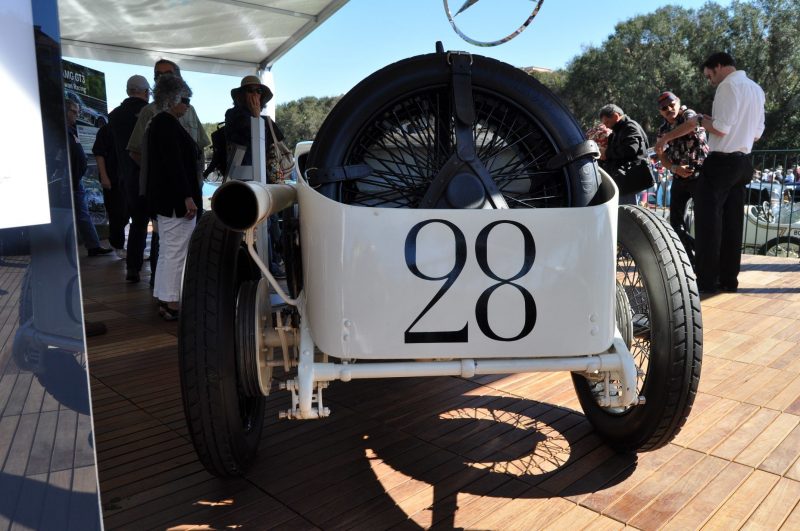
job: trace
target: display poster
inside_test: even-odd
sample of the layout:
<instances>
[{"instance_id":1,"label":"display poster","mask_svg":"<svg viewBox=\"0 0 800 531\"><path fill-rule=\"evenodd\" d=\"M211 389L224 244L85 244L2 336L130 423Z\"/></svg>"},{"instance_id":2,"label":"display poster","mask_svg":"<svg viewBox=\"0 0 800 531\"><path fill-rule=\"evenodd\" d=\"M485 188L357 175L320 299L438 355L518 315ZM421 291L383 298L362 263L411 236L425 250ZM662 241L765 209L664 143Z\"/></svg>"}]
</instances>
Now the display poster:
<instances>
[{"instance_id":1,"label":"display poster","mask_svg":"<svg viewBox=\"0 0 800 531\"><path fill-rule=\"evenodd\" d=\"M92 149L98 129L108 122L108 111L105 78L104 73L66 60L62 60L65 101L74 101L80 108L77 123L78 138L87 156L88 162L88 168L82 179L90 214L95 225L102 225L107 224L107 218L103 202L103 197L95 159L92 153Z\"/></svg>"},{"instance_id":2,"label":"display poster","mask_svg":"<svg viewBox=\"0 0 800 531\"><path fill-rule=\"evenodd\" d=\"M0 151L3 161L0 165L0 229L50 223L50 213L41 111L39 100L39 91L31 0L3 0L2 12L3 30L0 34L0 71L5 73L3 81L0 85L0 101L4 102L4 117L7 127L0 127Z\"/></svg>"}]
</instances>

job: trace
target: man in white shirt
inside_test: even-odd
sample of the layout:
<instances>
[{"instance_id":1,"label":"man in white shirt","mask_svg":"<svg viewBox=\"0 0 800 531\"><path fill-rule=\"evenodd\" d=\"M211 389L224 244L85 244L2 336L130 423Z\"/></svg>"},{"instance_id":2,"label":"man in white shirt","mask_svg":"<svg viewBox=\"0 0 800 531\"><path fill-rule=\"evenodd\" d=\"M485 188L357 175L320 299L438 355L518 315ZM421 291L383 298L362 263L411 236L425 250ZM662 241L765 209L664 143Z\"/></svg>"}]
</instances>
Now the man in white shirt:
<instances>
[{"instance_id":1,"label":"man in white shirt","mask_svg":"<svg viewBox=\"0 0 800 531\"><path fill-rule=\"evenodd\" d=\"M703 126L709 134L709 153L703 165L695 196L696 267L698 288L703 295L713 294L719 291L736 292L738 288L738 275L740 271L745 191L744 186L753 176L753 166L749 154L755 141L763 134L765 116L764 112L765 96L760 86L746 76L745 71L737 70L733 58L726 52L718 52L711 55L702 65L703 74L716 89L711 115L698 116L697 124Z\"/></svg>"}]
</instances>

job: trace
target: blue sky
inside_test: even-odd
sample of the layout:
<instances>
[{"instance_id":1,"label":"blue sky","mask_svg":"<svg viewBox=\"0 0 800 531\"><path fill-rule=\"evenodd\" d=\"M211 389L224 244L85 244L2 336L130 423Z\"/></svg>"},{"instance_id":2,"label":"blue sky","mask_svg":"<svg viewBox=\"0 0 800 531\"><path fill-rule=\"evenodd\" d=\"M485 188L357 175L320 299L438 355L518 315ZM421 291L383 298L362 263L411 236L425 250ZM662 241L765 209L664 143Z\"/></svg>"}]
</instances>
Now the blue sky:
<instances>
[{"instance_id":1,"label":"blue sky","mask_svg":"<svg viewBox=\"0 0 800 531\"><path fill-rule=\"evenodd\" d=\"M700 8L706 0L665 1L661 0L545 0L539 15L523 33L512 41L493 48L479 48L466 43L450 27L441 0L351 0L343 8L278 61L273 70L276 87L275 103L282 103L306 96L331 96L344 93L366 76L385 65L410 56L433 52L436 40L441 40L445 48L490 56L517 66L536 66L554 69L564 66L587 46L601 44L613 31L616 24L639 14L649 13L664 5L675 4L688 8ZM523 12L532 10L535 2L528 0L482 0L455 20L462 20L480 37L491 39L510 32L524 20ZM240 78L185 72L184 76L194 92L193 104L203 122L221 121L230 103L229 90L238 84ZM152 80L152 68L79 59L71 59L78 63L105 72L110 110L124 99L125 82L130 75L141 74ZM464 0L451 0L451 11L457 10ZM731 0L716 0L720 4L729 5Z\"/></svg>"}]
</instances>

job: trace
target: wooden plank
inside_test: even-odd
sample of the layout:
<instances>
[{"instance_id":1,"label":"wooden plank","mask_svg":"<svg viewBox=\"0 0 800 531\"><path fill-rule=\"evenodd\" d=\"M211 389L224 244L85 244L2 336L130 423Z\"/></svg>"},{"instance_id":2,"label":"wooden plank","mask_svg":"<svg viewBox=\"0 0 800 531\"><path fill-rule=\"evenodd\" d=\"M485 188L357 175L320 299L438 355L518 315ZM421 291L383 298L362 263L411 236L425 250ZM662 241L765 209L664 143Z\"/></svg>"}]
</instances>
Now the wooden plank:
<instances>
[{"instance_id":1,"label":"wooden plank","mask_svg":"<svg viewBox=\"0 0 800 531\"><path fill-rule=\"evenodd\" d=\"M722 471L727 463L723 460L712 456L706 456L699 461L683 476L655 498L628 523L632 526L641 529L660 529L686 505L693 497L704 489L708 483Z\"/></svg>"},{"instance_id":2,"label":"wooden plank","mask_svg":"<svg viewBox=\"0 0 800 531\"><path fill-rule=\"evenodd\" d=\"M737 529L748 519L768 493L778 481L780 477L756 469L736 491L707 522L702 529Z\"/></svg>"},{"instance_id":3,"label":"wooden plank","mask_svg":"<svg viewBox=\"0 0 800 531\"><path fill-rule=\"evenodd\" d=\"M800 500L800 482L785 478L780 478L777 483L741 529L746 530L779 529L792 510Z\"/></svg>"},{"instance_id":4,"label":"wooden plank","mask_svg":"<svg viewBox=\"0 0 800 531\"><path fill-rule=\"evenodd\" d=\"M766 409L760 409L720 444L712 450L712 454L727 460L732 460L737 455L755 439L766 427L770 425L779 414L777 411Z\"/></svg>"},{"instance_id":5,"label":"wooden plank","mask_svg":"<svg viewBox=\"0 0 800 531\"><path fill-rule=\"evenodd\" d=\"M32 476L46 474L51 468L51 459L55 443L56 427L58 416L58 412L47 412L40 414L34 437L26 470L26 476Z\"/></svg>"},{"instance_id":6,"label":"wooden plank","mask_svg":"<svg viewBox=\"0 0 800 531\"><path fill-rule=\"evenodd\" d=\"M781 414L762 432L745 448L735 458L736 461L749 466L756 467L769 455L800 422L800 417L783 413Z\"/></svg>"},{"instance_id":7,"label":"wooden plank","mask_svg":"<svg viewBox=\"0 0 800 531\"><path fill-rule=\"evenodd\" d=\"M39 474L28 475L22 478L19 494L17 507L12 514L15 523L12 529L38 529L42 515L47 492L47 473Z\"/></svg>"},{"instance_id":8,"label":"wooden plank","mask_svg":"<svg viewBox=\"0 0 800 531\"><path fill-rule=\"evenodd\" d=\"M766 458L758 467L762 470L780 475L786 473L794 462L800 457L800 426L796 426L792 431Z\"/></svg>"},{"instance_id":9,"label":"wooden plank","mask_svg":"<svg viewBox=\"0 0 800 531\"><path fill-rule=\"evenodd\" d=\"M798 503L783 523L782 528L788 530L800 529L800 503Z\"/></svg>"},{"instance_id":10,"label":"wooden plank","mask_svg":"<svg viewBox=\"0 0 800 531\"><path fill-rule=\"evenodd\" d=\"M630 473L626 476L610 478L610 482L603 488L593 492L579 500L580 504L599 513L605 513L607 508L635 489L651 475L660 469L681 451L680 447L670 444L656 451L638 455L636 466L625 470Z\"/></svg>"},{"instance_id":11,"label":"wooden plank","mask_svg":"<svg viewBox=\"0 0 800 531\"><path fill-rule=\"evenodd\" d=\"M800 397L800 374L796 378L771 400L766 405L766 407L780 411L784 410Z\"/></svg>"},{"instance_id":12,"label":"wooden plank","mask_svg":"<svg viewBox=\"0 0 800 531\"><path fill-rule=\"evenodd\" d=\"M96 472L94 466L76 467L73 472L73 480L69 503L70 507L68 520L63 528L69 531L99 531L101 528L100 515L97 510L97 487Z\"/></svg>"},{"instance_id":13,"label":"wooden plank","mask_svg":"<svg viewBox=\"0 0 800 531\"><path fill-rule=\"evenodd\" d=\"M22 413L34 376L30 373L20 373L15 380L13 389L9 397L4 410L2 413L4 416L17 415Z\"/></svg>"},{"instance_id":14,"label":"wooden plank","mask_svg":"<svg viewBox=\"0 0 800 531\"><path fill-rule=\"evenodd\" d=\"M704 432L689 443L687 447L704 453L708 453L733 433L757 411L759 407L749 404L739 404L728 412L727 414L721 417Z\"/></svg>"},{"instance_id":15,"label":"wooden plank","mask_svg":"<svg viewBox=\"0 0 800 531\"><path fill-rule=\"evenodd\" d=\"M715 401L713 405L706 410L700 413L693 411L688 422L684 426L672 442L680 446L689 446L693 440L703 434L714 425L714 419L722 418L735 408L739 406L739 402L734 401L726 398L720 398Z\"/></svg>"},{"instance_id":16,"label":"wooden plank","mask_svg":"<svg viewBox=\"0 0 800 531\"><path fill-rule=\"evenodd\" d=\"M674 482L680 480L701 460L703 454L687 449L683 449L664 466L655 473L649 476L634 489L628 492L603 512L604 514L622 522L630 523L633 518L648 505L650 501L669 489Z\"/></svg>"},{"instance_id":17,"label":"wooden plank","mask_svg":"<svg viewBox=\"0 0 800 531\"><path fill-rule=\"evenodd\" d=\"M17 378L17 373L4 374L0 374L0 413L3 413L9 400Z\"/></svg>"},{"instance_id":18,"label":"wooden plank","mask_svg":"<svg viewBox=\"0 0 800 531\"><path fill-rule=\"evenodd\" d=\"M584 529L600 517L597 513L581 506L576 505L551 522L543 522L542 530L549 531L560 531L567 530Z\"/></svg>"},{"instance_id":19,"label":"wooden plank","mask_svg":"<svg viewBox=\"0 0 800 531\"><path fill-rule=\"evenodd\" d=\"M72 468L65 470L54 471L49 474L46 491L42 507L46 508L42 513L42 517L39 524L41 529L59 529L68 520L70 508L69 501L70 497L69 495L72 485Z\"/></svg>"},{"instance_id":20,"label":"wooden plank","mask_svg":"<svg viewBox=\"0 0 800 531\"><path fill-rule=\"evenodd\" d=\"M737 463L728 463L726 467L715 477L676 514L663 527L663 531L682 531L688 529L698 529L709 519L749 476L753 469Z\"/></svg>"}]
</instances>

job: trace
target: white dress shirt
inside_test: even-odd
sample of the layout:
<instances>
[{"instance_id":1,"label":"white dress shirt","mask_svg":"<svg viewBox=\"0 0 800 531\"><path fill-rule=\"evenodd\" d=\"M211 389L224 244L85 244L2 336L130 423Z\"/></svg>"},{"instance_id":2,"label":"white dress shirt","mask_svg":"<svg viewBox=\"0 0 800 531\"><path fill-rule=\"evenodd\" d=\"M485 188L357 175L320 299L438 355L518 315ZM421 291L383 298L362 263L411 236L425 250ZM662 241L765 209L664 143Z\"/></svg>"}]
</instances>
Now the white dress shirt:
<instances>
[{"instance_id":1,"label":"white dress shirt","mask_svg":"<svg viewBox=\"0 0 800 531\"><path fill-rule=\"evenodd\" d=\"M711 133L708 140L710 151L729 153L736 152L751 153L753 142L763 134L765 125L765 113L764 109L765 99L764 92L760 86L746 76L745 71L737 70L727 76L717 87L713 104L712 116L714 128L725 134L719 135Z\"/></svg>"}]
</instances>

